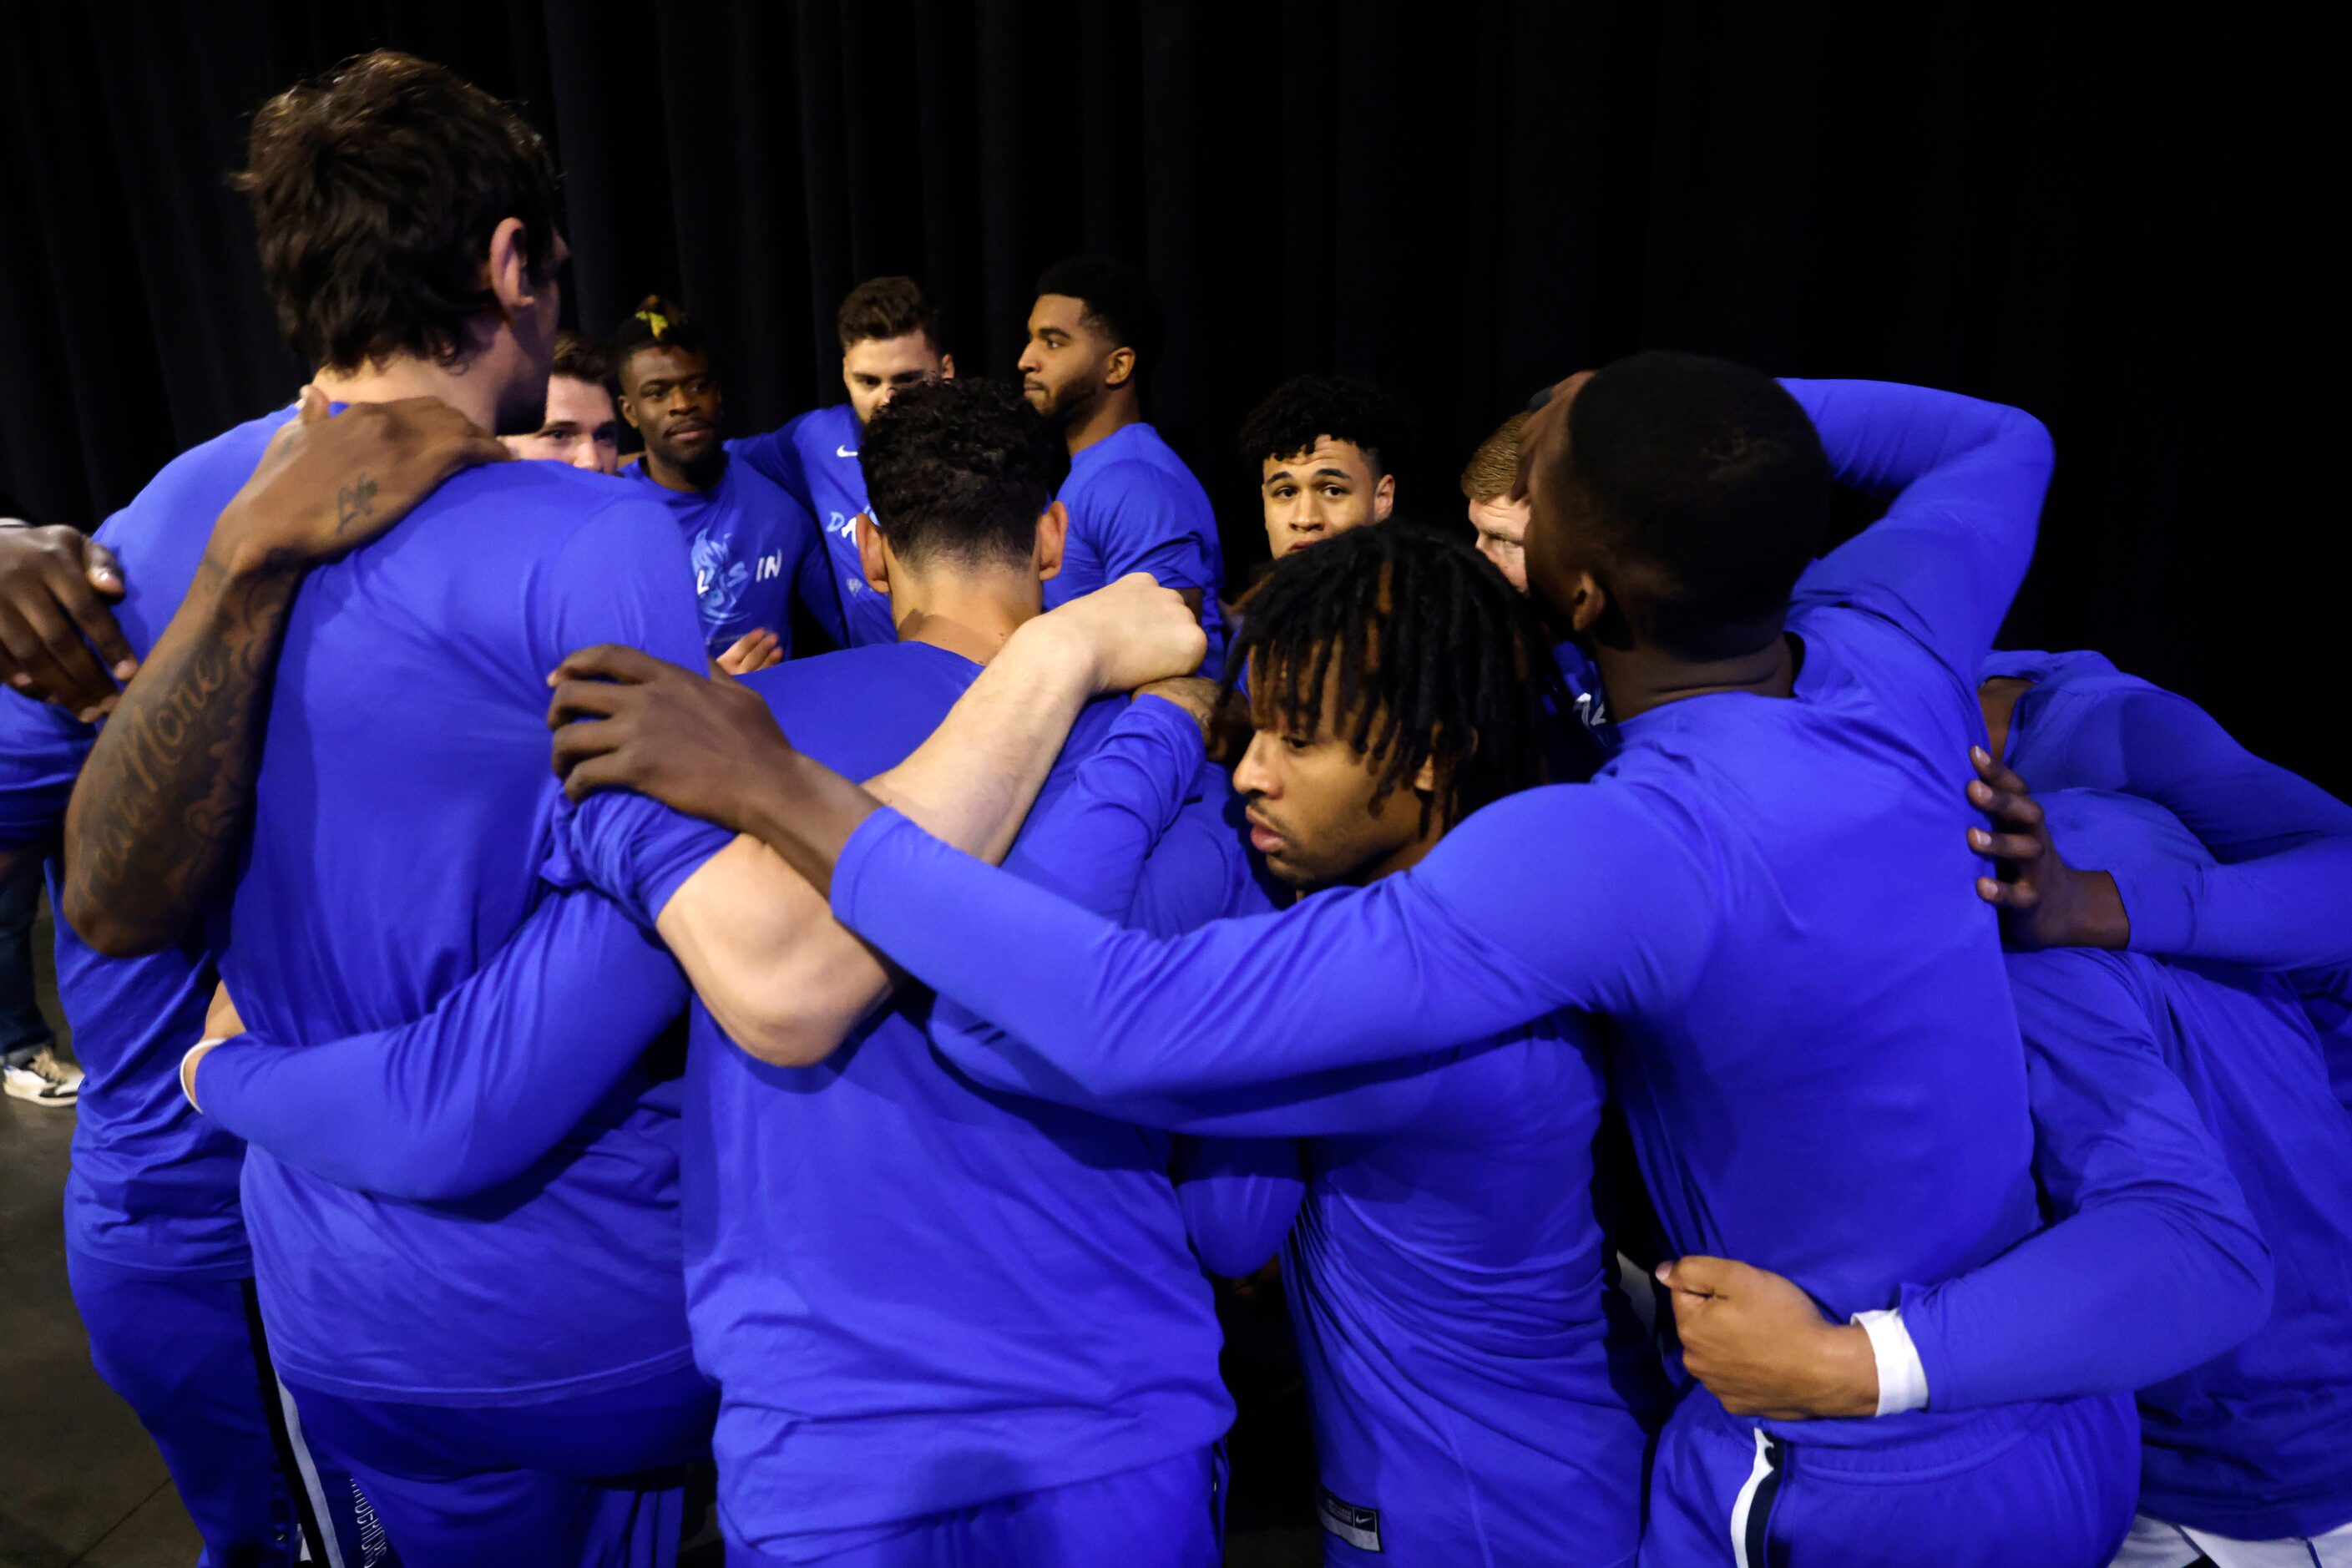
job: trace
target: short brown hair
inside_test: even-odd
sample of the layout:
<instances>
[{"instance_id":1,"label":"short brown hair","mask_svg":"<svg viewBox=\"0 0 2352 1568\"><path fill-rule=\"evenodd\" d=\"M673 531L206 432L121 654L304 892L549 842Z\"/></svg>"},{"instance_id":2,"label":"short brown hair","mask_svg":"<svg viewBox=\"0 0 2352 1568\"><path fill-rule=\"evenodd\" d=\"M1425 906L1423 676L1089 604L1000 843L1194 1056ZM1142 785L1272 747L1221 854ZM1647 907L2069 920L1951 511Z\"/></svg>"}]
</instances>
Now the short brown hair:
<instances>
[{"instance_id":1,"label":"short brown hair","mask_svg":"<svg viewBox=\"0 0 2352 1568\"><path fill-rule=\"evenodd\" d=\"M1491 501L1511 490L1516 483L1519 463L1518 435L1529 416L1526 410L1513 415L1476 447L1460 478L1461 489L1466 499L1475 501Z\"/></svg>"},{"instance_id":2,"label":"short brown hair","mask_svg":"<svg viewBox=\"0 0 2352 1568\"><path fill-rule=\"evenodd\" d=\"M490 234L508 216L522 221L524 257L536 276L554 254L556 173L543 141L515 110L440 66L400 53L380 50L359 56L272 99L255 114L246 167L233 181L252 203L262 268L284 335L309 365L346 371L405 352L448 364L463 355L469 324L496 303L478 279Z\"/></svg>"},{"instance_id":3,"label":"short brown hair","mask_svg":"<svg viewBox=\"0 0 2352 1568\"><path fill-rule=\"evenodd\" d=\"M566 329L558 334L550 374L610 388L611 363L608 353L599 341L584 332Z\"/></svg>"},{"instance_id":4,"label":"short brown hair","mask_svg":"<svg viewBox=\"0 0 2352 1568\"><path fill-rule=\"evenodd\" d=\"M935 352L943 350L942 314L914 279L901 276L885 276L862 282L845 298L835 318L840 344L845 352L860 341L892 339L919 331Z\"/></svg>"}]
</instances>

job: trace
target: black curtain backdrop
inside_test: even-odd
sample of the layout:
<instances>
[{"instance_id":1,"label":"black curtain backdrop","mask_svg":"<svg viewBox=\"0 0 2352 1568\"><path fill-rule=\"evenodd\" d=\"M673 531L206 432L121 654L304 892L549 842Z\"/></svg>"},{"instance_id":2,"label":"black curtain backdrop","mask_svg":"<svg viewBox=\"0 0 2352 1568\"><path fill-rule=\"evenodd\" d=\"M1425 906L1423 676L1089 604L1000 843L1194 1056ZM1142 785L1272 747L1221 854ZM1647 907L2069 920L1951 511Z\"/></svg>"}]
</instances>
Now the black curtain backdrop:
<instances>
[{"instance_id":1,"label":"black curtain backdrop","mask_svg":"<svg viewBox=\"0 0 2352 1568\"><path fill-rule=\"evenodd\" d=\"M625 7L558 0L0 6L0 485L34 518L93 524L178 449L290 397L303 373L276 340L241 204L226 188L251 108L298 76L380 43L433 57L523 107L558 151L573 253L566 314L604 331L645 291L669 292L722 336L733 426L747 433L840 395L831 312L855 281L883 271L918 274L945 304L965 372L1010 373L1038 269L1072 250L1106 249L1143 265L1168 302L1174 346L1153 384L1151 414L1211 488L1236 582L1265 554L1252 486L1231 436L1252 402L1287 374L1329 367L1378 377L1417 416L1422 439L1401 473L1406 510L1458 516L1454 478L1472 444L1538 384L1645 345L1711 351L1790 374L1912 379L2022 405L2049 421L2062 453L2038 564L2009 626L2011 646L2089 647L2203 703L2264 754L2352 792L2347 521L2333 489L2345 449L2339 254L2320 243L2344 197L2344 151L2326 90L2345 41L2337 7L1906 5L1816 9L1723 5L1375 4L841 0Z\"/></svg>"}]
</instances>

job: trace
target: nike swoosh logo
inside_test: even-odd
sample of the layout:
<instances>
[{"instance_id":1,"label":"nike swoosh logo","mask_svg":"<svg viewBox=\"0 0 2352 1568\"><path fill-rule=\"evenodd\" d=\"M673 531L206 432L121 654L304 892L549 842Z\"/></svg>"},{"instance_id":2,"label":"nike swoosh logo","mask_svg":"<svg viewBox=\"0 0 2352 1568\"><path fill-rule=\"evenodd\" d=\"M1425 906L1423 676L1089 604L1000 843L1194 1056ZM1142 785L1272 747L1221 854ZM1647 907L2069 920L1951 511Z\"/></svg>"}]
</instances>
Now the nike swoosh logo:
<instances>
[{"instance_id":1,"label":"nike swoosh logo","mask_svg":"<svg viewBox=\"0 0 2352 1568\"><path fill-rule=\"evenodd\" d=\"M855 458L858 456L858 450L836 444L836 456L843 458Z\"/></svg>"}]
</instances>

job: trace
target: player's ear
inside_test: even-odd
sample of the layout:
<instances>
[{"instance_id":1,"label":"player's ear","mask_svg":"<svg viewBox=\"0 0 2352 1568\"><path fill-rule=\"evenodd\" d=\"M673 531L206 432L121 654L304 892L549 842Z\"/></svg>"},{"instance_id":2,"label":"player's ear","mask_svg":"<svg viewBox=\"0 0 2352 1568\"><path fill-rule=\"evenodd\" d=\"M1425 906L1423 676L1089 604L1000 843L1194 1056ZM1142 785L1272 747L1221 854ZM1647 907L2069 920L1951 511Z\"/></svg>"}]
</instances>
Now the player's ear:
<instances>
[{"instance_id":1,"label":"player's ear","mask_svg":"<svg viewBox=\"0 0 2352 1568\"><path fill-rule=\"evenodd\" d=\"M1112 351L1105 363L1105 385L1113 388L1124 386L1131 381L1136 370L1136 356L1132 348L1122 346Z\"/></svg>"},{"instance_id":2,"label":"player's ear","mask_svg":"<svg viewBox=\"0 0 2352 1568\"><path fill-rule=\"evenodd\" d=\"M502 313L510 318L522 313L537 301L539 292L549 285L546 279L533 278L525 247L526 230L521 219L510 216L501 220L491 235L485 267L485 287L494 295Z\"/></svg>"},{"instance_id":3,"label":"player's ear","mask_svg":"<svg viewBox=\"0 0 2352 1568\"><path fill-rule=\"evenodd\" d=\"M875 592L887 595L890 592L888 555L880 532L868 514L862 512L854 521L853 526L859 554L861 569L869 585Z\"/></svg>"},{"instance_id":4,"label":"player's ear","mask_svg":"<svg viewBox=\"0 0 2352 1568\"><path fill-rule=\"evenodd\" d=\"M1068 521L1067 512L1064 502L1056 498L1039 517L1035 535L1034 560L1038 578L1042 582L1050 580L1057 575L1062 567Z\"/></svg>"},{"instance_id":5,"label":"player's ear","mask_svg":"<svg viewBox=\"0 0 2352 1568\"><path fill-rule=\"evenodd\" d=\"M1378 481L1374 492L1372 505L1372 519L1375 522L1388 521L1393 510L1396 487L1394 475L1384 473Z\"/></svg>"},{"instance_id":6,"label":"player's ear","mask_svg":"<svg viewBox=\"0 0 2352 1568\"><path fill-rule=\"evenodd\" d=\"M955 364L952 355L949 353L942 353L940 357L940 378L943 381L953 381L956 374Z\"/></svg>"}]
</instances>

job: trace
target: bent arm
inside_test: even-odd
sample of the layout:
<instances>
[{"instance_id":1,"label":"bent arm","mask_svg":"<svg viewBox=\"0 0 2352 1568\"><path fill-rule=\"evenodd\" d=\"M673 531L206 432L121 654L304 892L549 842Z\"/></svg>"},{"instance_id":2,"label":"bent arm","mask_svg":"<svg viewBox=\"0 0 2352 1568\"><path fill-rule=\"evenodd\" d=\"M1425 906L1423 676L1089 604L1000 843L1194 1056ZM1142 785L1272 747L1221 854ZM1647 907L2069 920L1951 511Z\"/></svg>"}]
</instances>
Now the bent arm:
<instances>
[{"instance_id":1,"label":"bent arm","mask_svg":"<svg viewBox=\"0 0 2352 1568\"><path fill-rule=\"evenodd\" d=\"M283 1042L245 1033L213 1047L194 1065L193 1098L204 1114L278 1158L340 1185L411 1201L449 1200L484 1191L522 1173L543 1157L605 1097L625 1083L646 1046L685 1008L688 992L675 963L614 904L594 891L556 892L540 906L489 963L450 992L430 1014L408 1025L323 1042Z\"/></svg>"},{"instance_id":2,"label":"bent arm","mask_svg":"<svg viewBox=\"0 0 2352 1568\"><path fill-rule=\"evenodd\" d=\"M835 920L824 899L756 837L743 837L704 864L659 908L656 925L718 1023L754 1057L779 1065L809 1065L828 1056L896 983L881 956ZM866 789L952 846L992 861L1004 857L1093 687L1087 670L1064 658L1059 641L1024 626L981 674L930 737L906 762L868 782Z\"/></svg>"},{"instance_id":3,"label":"bent arm","mask_svg":"<svg viewBox=\"0 0 2352 1568\"><path fill-rule=\"evenodd\" d=\"M1929 1409L1948 1410L2138 1389L2201 1363L2252 1333L2270 1311L2273 1263L2236 1182L2187 1091L2159 1054L2142 1003L2118 973L2092 953L2055 952L2012 956L2010 970L2027 1032L2038 1178L2063 1219L1979 1269L1941 1285L1905 1289L1901 1315L1925 1370Z\"/></svg>"},{"instance_id":4,"label":"bent arm","mask_svg":"<svg viewBox=\"0 0 2352 1568\"><path fill-rule=\"evenodd\" d=\"M1236 1141L1181 1139L1176 1145L1172 1176L1189 1238L1206 1272L1223 1279L1240 1279L1254 1273L1281 1251L1307 1191L1305 1163L1297 1143L1286 1140Z\"/></svg>"},{"instance_id":5,"label":"bent arm","mask_svg":"<svg viewBox=\"0 0 2352 1568\"><path fill-rule=\"evenodd\" d=\"M2030 564L2054 457L2050 436L2039 421L2020 410L1942 391L1876 382L1784 380L1782 384L1811 417L1837 479L1867 491L1897 492L1885 516L1812 565L1797 585L1799 599L1842 603L1884 615L1909 631L1971 686Z\"/></svg>"}]
</instances>

